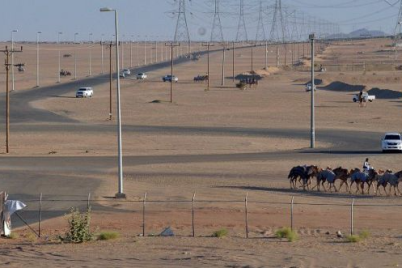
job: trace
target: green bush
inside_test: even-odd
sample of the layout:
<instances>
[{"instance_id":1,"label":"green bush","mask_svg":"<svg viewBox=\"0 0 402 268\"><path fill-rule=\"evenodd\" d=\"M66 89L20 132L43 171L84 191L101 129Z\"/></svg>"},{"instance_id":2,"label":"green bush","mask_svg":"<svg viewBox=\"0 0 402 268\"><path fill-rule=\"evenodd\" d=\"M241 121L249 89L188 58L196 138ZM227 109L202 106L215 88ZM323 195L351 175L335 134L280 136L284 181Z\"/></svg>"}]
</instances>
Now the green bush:
<instances>
[{"instance_id":1,"label":"green bush","mask_svg":"<svg viewBox=\"0 0 402 268\"><path fill-rule=\"evenodd\" d=\"M72 208L70 212L70 218L68 219L69 227L69 231L65 235L65 237L60 237L62 241L74 243L80 243L92 240L93 235L90 231L90 209L86 212L81 213L78 208Z\"/></svg>"},{"instance_id":2,"label":"green bush","mask_svg":"<svg viewBox=\"0 0 402 268\"><path fill-rule=\"evenodd\" d=\"M277 230L275 234L277 238L286 238L289 242L293 242L297 240L298 238L298 236L296 232L287 227L285 227L278 230Z\"/></svg>"},{"instance_id":3,"label":"green bush","mask_svg":"<svg viewBox=\"0 0 402 268\"><path fill-rule=\"evenodd\" d=\"M370 235L369 231L365 230L363 230L359 235L361 239L366 239L370 237Z\"/></svg>"},{"instance_id":4,"label":"green bush","mask_svg":"<svg viewBox=\"0 0 402 268\"><path fill-rule=\"evenodd\" d=\"M222 238L227 236L228 234L228 230L224 229L220 229L220 230L213 232L212 236L215 237Z\"/></svg>"},{"instance_id":5,"label":"green bush","mask_svg":"<svg viewBox=\"0 0 402 268\"><path fill-rule=\"evenodd\" d=\"M98 240L110 240L115 239L119 237L119 233L115 232L101 232L98 236Z\"/></svg>"},{"instance_id":6,"label":"green bush","mask_svg":"<svg viewBox=\"0 0 402 268\"><path fill-rule=\"evenodd\" d=\"M369 231L365 230L362 231L358 234L360 235L351 235L346 237L347 241L351 243L354 243L359 242L370 237L370 235Z\"/></svg>"},{"instance_id":7,"label":"green bush","mask_svg":"<svg viewBox=\"0 0 402 268\"><path fill-rule=\"evenodd\" d=\"M351 243L356 243L361 241L361 237L358 235L350 235L346 237L347 241Z\"/></svg>"}]
</instances>

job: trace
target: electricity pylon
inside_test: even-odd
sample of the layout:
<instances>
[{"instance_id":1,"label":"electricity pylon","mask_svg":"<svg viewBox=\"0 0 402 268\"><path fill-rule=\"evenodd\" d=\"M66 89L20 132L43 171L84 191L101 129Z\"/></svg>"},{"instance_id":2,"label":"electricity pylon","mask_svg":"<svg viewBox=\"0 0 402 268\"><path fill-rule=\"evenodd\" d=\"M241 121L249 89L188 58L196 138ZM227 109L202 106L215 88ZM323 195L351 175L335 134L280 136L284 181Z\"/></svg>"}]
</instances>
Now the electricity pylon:
<instances>
[{"instance_id":1,"label":"electricity pylon","mask_svg":"<svg viewBox=\"0 0 402 268\"><path fill-rule=\"evenodd\" d=\"M262 1L260 0L259 5L259 15L257 27L256 37L256 41L262 41L266 40L266 36L264 24L263 17L263 12Z\"/></svg>"},{"instance_id":2,"label":"electricity pylon","mask_svg":"<svg viewBox=\"0 0 402 268\"><path fill-rule=\"evenodd\" d=\"M186 14L186 1L188 0L179 0L179 8L177 14L178 14L177 19L176 29L175 32L174 41L175 43L179 42L183 42L187 43L189 47L189 51L187 52L191 53L191 41L188 26Z\"/></svg>"},{"instance_id":3,"label":"electricity pylon","mask_svg":"<svg viewBox=\"0 0 402 268\"><path fill-rule=\"evenodd\" d=\"M272 25L270 35L270 40L285 43L285 36L286 28L283 14L282 5L282 1L280 0L276 0L274 9ZM279 16L279 20L278 22L278 18ZM279 26L278 24L280 24L280 28Z\"/></svg>"},{"instance_id":4,"label":"electricity pylon","mask_svg":"<svg viewBox=\"0 0 402 268\"><path fill-rule=\"evenodd\" d=\"M215 10L214 15L212 28L211 35L211 42L224 42L223 32L222 27L220 16L220 9L219 11L220 0L215 0Z\"/></svg>"},{"instance_id":5,"label":"electricity pylon","mask_svg":"<svg viewBox=\"0 0 402 268\"><path fill-rule=\"evenodd\" d=\"M247 41L248 39L246 25L244 17L244 0L238 0L240 1L240 5L239 20L237 32L236 38L236 42L243 41Z\"/></svg>"}]
</instances>

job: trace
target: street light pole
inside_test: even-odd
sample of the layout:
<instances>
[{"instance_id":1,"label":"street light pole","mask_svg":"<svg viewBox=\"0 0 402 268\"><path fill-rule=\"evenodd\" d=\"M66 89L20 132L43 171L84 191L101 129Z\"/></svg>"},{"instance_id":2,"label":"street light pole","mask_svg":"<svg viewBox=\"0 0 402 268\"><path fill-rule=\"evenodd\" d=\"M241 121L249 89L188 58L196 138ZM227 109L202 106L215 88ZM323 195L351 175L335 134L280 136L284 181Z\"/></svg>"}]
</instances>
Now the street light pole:
<instances>
[{"instance_id":1,"label":"street light pole","mask_svg":"<svg viewBox=\"0 0 402 268\"><path fill-rule=\"evenodd\" d=\"M133 42L132 38L133 40L133 35L131 35L130 44L130 66L132 69L133 65Z\"/></svg>"},{"instance_id":2,"label":"street light pole","mask_svg":"<svg viewBox=\"0 0 402 268\"><path fill-rule=\"evenodd\" d=\"M58 83L60 83L61 77L60 78L61 73L60 75L61 67L61 58L60 43L60 35L64 33L60 32L58 32L58 42L57 40L58 44Z\"/></svg>"},{"instance_id":3,"label":"street light pole","mask_svg":"<svg viewBox=\"0 0 402 268\"><path fill-rule=\"evenodd\" d=\"M314 67L314 42L315 36L314 34L310 34L309 38L311 42L311 91L311 148L315 148L315 91L315 86Z\"/></svg>"},{"instance_id":4,"label":"street light pole","mask_svg":"<svg viewBox=\"0 0 402 268\"><path fill-rule=\"evenodd\" d=\"M114 11L115 15L115 33L116 53L117 85L117 111L118 133L118 172L119 178L118 189L118 193L116 193L116 198L125 198L126 196L123 191L123 170L122 161L123 163L122 154L122 137L121 116L120 93L120 85L119 54L119 48L118 43L119 45L118 35L119 37L118 28L118 13L116 9L105 8L101 8L100 11L103 12L107 12Z\"/></svg>"},{"instance_id":5,"label":"street light pole","mask_svg":"<svg viewBox=\"0 0 402 268\"><path fill-rule=\"evenodd\" d=\"M16 90L15 89L15 84L14 67L14 56L12 52L11 54L11 63L12 67L11 65L12 81L12 91ZM14 33L16 33L19 31L17 30L13 30L11 33L11 50L15 49L14 48Z\"/></svg>"},{"instance_id":6,"label":"street light pole","mask_svg":"<svg viewBox=\"0 0 402 268\"><path fill-rule=\"evenodd\" d=\"M38 33L37 31L37 40L36 38L37 48L36 63L37 63L36 66L37 67L36 70L36 87L39 87L40 84L39 79L39 35L41 34L40 30Z\"/></svg>"},{"instance_id":7,"label":"street light pole","mask_svg":"<svg viewBox=\"0 0 402 268\"><path fill-rule=\"evenodd\" d=\"M74 53L74 79L77 79L77 53L75 48ZM74 36L74 45L78 44L76 42L76 37L78 34L79 33L75 33Z\"/></svg>"}]
</instances>

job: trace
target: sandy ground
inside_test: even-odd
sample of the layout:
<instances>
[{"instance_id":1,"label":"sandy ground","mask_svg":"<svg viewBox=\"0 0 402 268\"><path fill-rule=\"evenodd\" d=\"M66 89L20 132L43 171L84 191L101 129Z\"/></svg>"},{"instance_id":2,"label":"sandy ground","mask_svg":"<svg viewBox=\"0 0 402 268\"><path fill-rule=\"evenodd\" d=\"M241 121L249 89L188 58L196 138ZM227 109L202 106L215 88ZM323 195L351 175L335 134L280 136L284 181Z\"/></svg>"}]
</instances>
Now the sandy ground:
<instances>
[{"instance_id":1,"label":"sandy ground","mask_svg":"<svg viewBox=\"0 0 402 268\"><path fill-rule=\"evenodd\" d=\"M117 202L111 199L115 192L115 169L105 174L96 174L96 179L102 182L93 194L93 205L104 208L105 213L93 212L93 230L116 230L122 235L119 239L108 242L93 242L80 245L64 245L57 242L56 236L65 232L67 219L63 217L45 222L43 228L44 239L31 239L29 229L18 229L19 239L5 240L0 247L2 264L12 267L41 263L41 267L96 267L101 265L133 267L398 267L402 261L400 228L399 197L357 197L356 205L371 205L356 207L355 231L369 230L372 236L359 244L345 243L344 239L336 238L335 232L340 230L345 234L350 233L350 209L351 195L344 193L315 193L288 190L287 174L291 166L304 163L302 158L298 163L280 159L279 153L307 148L309 140L223 134L187 133L174 134L162 131L158 134L126 131L123 137L124 155L130 156L232 154L267 152L278 153L278 159L269 161L161 163L125 167L125 190L128 195L128 202ZM257 89L237 90L232 81L232 51L228 51L225 86L220 83L221 52L211 56L211 90L206 92L206 83L192 83L193 76L206 73L206 56L198 61L175 66L175 74L181 79L174 87L174 103L169 103L169 84L161 82L161 77L170 72L168 68L148 74L149 79L141 82L128 78L122 81L122 125L139 127L204 128L308 129L310 120L310 95L305 92L304 83L309 80L309 73L302 71L283 71L268 73ZM385 131L399 131L401 98L380 98L363 109L351 101L353 93L340 90L318 90L317 95L317 129L339 129L378 132L380 137ZM43 156L56 153L48 157L89 155L96 156L115 156L116 138L113 132L90 133L92 138L85 144L73 142L79 137L88 133L53 131L51 138L43 130L28 133L15 132L11 156ZM109 92L107 84L95 88L95 97L88 99L74 99L75 88L68 94L37 101L32 105L76 120L85 125L114 125L115 121L109 122ZM364 73L360 70L351 72L328 72L317 75L325 81L323 87L339 81L352 85L365 85L369 89L376 87L401 92L398 71L376 71ZM378 40L362 44L333 44L320 54L323 64L340 64L339 50L360 60L368 53L377 54L391 41ZM275 230L283 226L290 226L290 197L295 195L295 228L301 237L298 242L290 243L273 238ZM360 155L336 156L318 158L314 163L322 167L343 165L349 168L361 165L362 160ZM401 155L374 155L370 160L375 167L401 170ZM236 75L250 70L250 50L235 51ZM190 201L196 191L196 238L191 238L191 203L157 203L158 200ZM146 237L142 237L142 196L148 192ZM249 200L250 239L245 239L244 200L247 193ZM256 57L253 66L261 72L264 65L264 47L254 50ZM166 226L171 226L177 236L173 238L147 237L160 233ZM229 229L229 238L219 239L210 237L212 232L222 228ZM276 65L276 48L269 48L269 65ZM26 91L35 81L32 73L26 80ZM332 144L321 142L318 134L318 148L327 148ZM44 76L53 81L51 71L44 71ZM82 179L94 179L78 174L67 174ZM333 204L330 206L314 206L310 203ZM299 50L301 56L302 44L293 51ZM53 55L46 60L54 63ZM150 103L160 99L162 103ZM236 202L218 202L223 200Z\"/></svg>"}]
</instances>

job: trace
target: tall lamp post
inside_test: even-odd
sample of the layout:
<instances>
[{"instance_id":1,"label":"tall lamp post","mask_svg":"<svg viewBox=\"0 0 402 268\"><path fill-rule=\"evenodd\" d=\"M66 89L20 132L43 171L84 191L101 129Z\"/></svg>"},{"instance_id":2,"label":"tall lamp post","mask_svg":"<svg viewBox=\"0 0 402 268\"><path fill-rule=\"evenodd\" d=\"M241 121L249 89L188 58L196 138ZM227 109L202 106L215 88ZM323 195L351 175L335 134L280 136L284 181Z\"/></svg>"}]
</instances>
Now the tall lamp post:
<instances>
[{"instance_id":1,"label":"tall lamp post","mask_svg":"<svg viewBox=\"0 0 402 268\"><path fill-rule=\"evenodd\" d=\"M61 79L61 73L60 75L61 67L61 58L60 43L60 35L64 34L62 32L58 32L58 42L57 40L58 46L58 83L60 83Z\"/></svg>"},{"instance_id":2,"label":"tall lamp post","mask_svg":"<svg viewBox=\"0 0 402 268\"><path fill-rule=\"evenodd\" d=\"M39 30L37 33L36 44L37 42L36 64L37 65L36 72L36 87L39 87L40 83L39 80L39 37L41 33Z\"/></svg>"},{"instance_id":3,"label":"tall lamp post","mask_svg":"<svg viewBox=\"0 0 402 268\"><path fill-rule=\"evenodd\" d=\"M77 79L77 53L75 48L74 53L74 79ZM76 38L79 33L75 33L74 36L74 45L78 44L77 43Z\"/></svg>"},{"instance_id":4,"label":"tall lamp post","mask_svg":"<svg viewBox=\"0 0 402 268\"><path fill-rule=\"evenodd\" d=\"M14 67L14 56L15 55L11 54L11 65L12 81L12 91L16 90L15 89L15 84ZM17 30L12 30L11 35L11 50L15 49L14 48L14 33L16 33L19 31Z\"/></svg>"},{"instance_id":5,"label":"tall lamp post","mask_svg":"<svg viewBox=\"0 0 402 268\"><path fill-rule=\"evenodd\" d=\"M116 74L117 80L117 106L118 138L118 174L119 178L118 189L118 193L116 193L116 198L125 198L126 196L123 191L123 177L122 154L122 138L121 117L120 94L120 79L119 72L120 74L119 65L119 50L118 43L119 45L118 35L119 37L118 28L118 13L116 9L106 8L100 8L100 12L115 12L115 31L116 53L116 62L117 76Z\"/></svg>"},{"instance_id":6,"label":"tall lamp post","mask_svg":"<svg viewBox=\"0 0 402 268\"><path fill-rule=\"evenodd\" d=\"M309 38L311 42L311 148L315 148L315 91L315 86L314 67L314 45L315 35L310 33Z\"/></svg>"}]
</instances>

